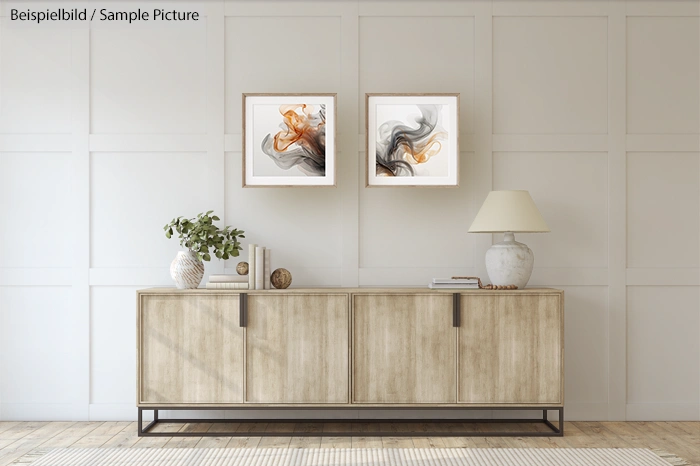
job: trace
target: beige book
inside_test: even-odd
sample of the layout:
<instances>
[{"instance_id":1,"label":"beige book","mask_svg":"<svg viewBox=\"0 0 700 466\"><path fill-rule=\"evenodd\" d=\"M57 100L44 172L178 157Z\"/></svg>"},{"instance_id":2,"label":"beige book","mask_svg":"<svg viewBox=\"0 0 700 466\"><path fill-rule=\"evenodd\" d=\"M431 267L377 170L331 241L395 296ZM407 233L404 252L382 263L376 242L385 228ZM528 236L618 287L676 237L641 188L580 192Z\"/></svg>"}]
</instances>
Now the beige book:
<instances>
[{"instance_id":1,"label":"beige book","mask_svg":"<svg viewBox=\"0 0 700 466\"><path fill-rule=\"evenodd\" d=\"M265 247L259 246L255 248L255 260L256 264L255 275L255 289L264 289L264 255Z\"/></svg>"},{"instance_id":2,"label":"beige book","mask_svg":"<svg viewBox=\"0 0 700 466\"><path fill-rule=\"evenodd\" d=\"M271 249L266 248L264 252L264 289L271 289L271 284L270 280L271 272Z\"/></svg>"},{"instance_id":3,"label":"beige book","mask_svg":"<svg viewBox=\"0 0 700 466\"><path fill-rule=\"evenodd\" d=\"M248 261L249 265L248 277L249 289L254 290L255 288L255 277L256 273L255 260L255 252L257 245L255 244L250 244L249 247Z\"/></svg>"}]
</instances>

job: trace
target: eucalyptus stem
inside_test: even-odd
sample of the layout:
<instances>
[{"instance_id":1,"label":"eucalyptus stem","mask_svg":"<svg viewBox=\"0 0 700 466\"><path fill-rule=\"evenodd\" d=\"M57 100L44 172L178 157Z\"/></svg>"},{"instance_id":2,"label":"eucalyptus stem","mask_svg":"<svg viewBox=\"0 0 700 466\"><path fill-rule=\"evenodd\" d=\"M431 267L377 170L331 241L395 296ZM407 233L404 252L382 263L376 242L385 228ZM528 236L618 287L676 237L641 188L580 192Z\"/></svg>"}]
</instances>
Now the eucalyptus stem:
<instances>
[{"instance_id":1,"label":"eucalyptus stem","mask_svg":"<svg viewBox=\"0 0 700 466\"><path fill-rule=\"evenodd\" d=\"M211 211L207 212L198 214L196 218L187 219L181 216L174 219L164 226L165 236L170 239L176 232L179 238L179 242L181 246L196 254L199 260L210 261L212 252L219 259L227 260L231 257L238 257L241 249L239 238L245 238L244 231L227 226L221 229L212 223L221 219Z\"/></svg>"}]
</instances>

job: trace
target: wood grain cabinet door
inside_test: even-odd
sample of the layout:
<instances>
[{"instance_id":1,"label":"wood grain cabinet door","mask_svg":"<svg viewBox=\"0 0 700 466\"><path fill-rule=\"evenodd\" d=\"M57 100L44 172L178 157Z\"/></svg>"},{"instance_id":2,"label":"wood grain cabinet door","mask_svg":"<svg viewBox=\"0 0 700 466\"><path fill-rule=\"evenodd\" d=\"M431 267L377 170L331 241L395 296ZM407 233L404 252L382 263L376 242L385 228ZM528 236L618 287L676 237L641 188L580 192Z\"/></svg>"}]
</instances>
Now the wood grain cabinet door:
<instances>
[{"instance_id":1,"label":"wood grain cabinet door","mask_svg":"<svg viewBox=\"0 0 700 466\"><path fill-rule=\"evenodd\" d=\"M248 295L248 319L246 331L246 402L255 403L345 404L349 402L349 376L348 372L349 356L349 294L298 294L281 295Z\"/></svg>"},{"instance_id":2,"label":"wood grain cabinet door","mask_svg":"<svg viewBox=\"0 0 700 466\"><path fill-rule=\"evenodd\" d=\"M557 405L563 403L563 309L560 294L510 294L461 295L461 325L459 331L459 403L486 403L540 404Z\"/></svg>"},{"instance_id":3,"label":"wood grain cabinet door","mask_svg":"<svg viewBox=\"0 0 700 466\"><path fill-rule=\"evenodd\" d=\"M241 403L243 399L243 331L239 321L239 299L237 295L222 295L184 294L171 295L142 295L139 316L139 403L149 403L163 405L210 403Z\"/></svg>"},{"instance_id":4,"label":"wood grain cabinet door","mask_svg":"<svg viewBox=\"0 0 700 466\"><path fill-rule=\"evenodd\" d=\"M453 326L453 312L452 295L420 294L356 294L353 298L353 403L386 403L409 404L436 403L456 403L456 330Z\"/></svg>"}]
</instances>

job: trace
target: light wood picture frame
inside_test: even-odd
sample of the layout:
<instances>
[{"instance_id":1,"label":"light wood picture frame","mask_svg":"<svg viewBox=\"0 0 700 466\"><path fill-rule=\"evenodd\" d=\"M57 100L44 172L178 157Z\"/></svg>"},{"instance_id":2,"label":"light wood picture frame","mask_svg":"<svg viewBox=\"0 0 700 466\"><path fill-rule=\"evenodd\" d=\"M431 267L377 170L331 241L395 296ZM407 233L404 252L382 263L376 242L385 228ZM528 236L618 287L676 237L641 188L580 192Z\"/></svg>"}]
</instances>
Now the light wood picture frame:
<instances>
[{"instance_id":1,"label":"light wood picture frame","mask_svg":"<svg viewBox=\"0 0 700 466\"><path fill-rule=\"evenodd\" d=\"M459 93L411 94L390 93L386 94L366 93L365 98L365 138L366 146L365 187L459 187Z\"/></svg>"},{"instance_id":2,"label":"light wood picture frame","mask_svg":"<svg viewBox=\"0 0 700 466\"><path fill-rule=\"evenodd\" d=\"M337 95L333 93L243 93L242 98L242 164L242 187L311 187L336 186L336 136L337 118L336 107Z\"/></svg>"}]
</instances>

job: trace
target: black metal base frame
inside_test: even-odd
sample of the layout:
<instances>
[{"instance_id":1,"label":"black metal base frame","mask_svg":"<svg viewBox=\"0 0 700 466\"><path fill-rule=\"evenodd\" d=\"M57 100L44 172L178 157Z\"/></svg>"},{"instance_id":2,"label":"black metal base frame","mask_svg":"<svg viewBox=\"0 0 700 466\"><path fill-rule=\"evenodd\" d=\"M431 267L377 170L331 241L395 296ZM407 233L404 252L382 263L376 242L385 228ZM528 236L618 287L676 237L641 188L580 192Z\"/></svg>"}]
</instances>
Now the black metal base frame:
<instances>
[{"instance_id":1,"label":"black metal base frame","mask_svg":"<svg viewBox=\"0 0 700 466\"><path fill-rule=\"evenodd\" d=\"M328 419L163 419L159 418L159 410L213 410L224 409L234 411L244 409L262 409L258 407L242 408L230 408L218 407L210 408L138 407L138 436L165 437L288 437L297 436L330 437L370 436L377 437L415 437L419 436L446 437L564 437L564 407L495 407L459 408L457 409L484 410L542 411L542 418L526 419L387 419L332 419L333 423L430 423L492 423L496 424L533 423L546 425L551 431L519 431L505 432L455 431L382 431L360 432L355 431L309 432L251 431L246 430L231 432L153 432L155 426L166 423L262 423L313 423L320 424L332 422ZM143 427L143 410L153 410L153 421ZM558 422L556 426L547 419L549 410L558 412ZM454 410L455 408L426 408L421 409L447 409ZM300 408L273 408L278 410ZM358 408L362 409L388 409L386 408ZM417 409L415 408L388 408L392 409Z\"/></svg>"}]
</instances>

